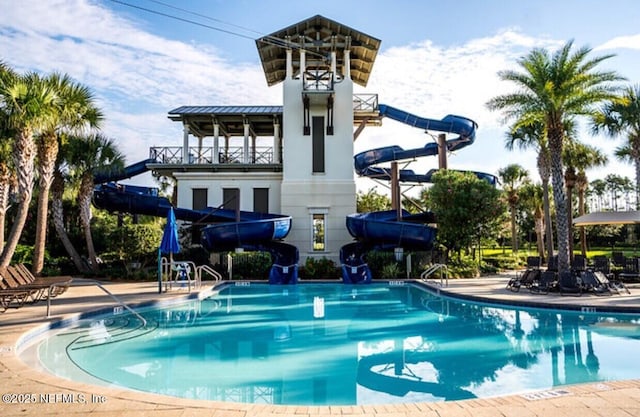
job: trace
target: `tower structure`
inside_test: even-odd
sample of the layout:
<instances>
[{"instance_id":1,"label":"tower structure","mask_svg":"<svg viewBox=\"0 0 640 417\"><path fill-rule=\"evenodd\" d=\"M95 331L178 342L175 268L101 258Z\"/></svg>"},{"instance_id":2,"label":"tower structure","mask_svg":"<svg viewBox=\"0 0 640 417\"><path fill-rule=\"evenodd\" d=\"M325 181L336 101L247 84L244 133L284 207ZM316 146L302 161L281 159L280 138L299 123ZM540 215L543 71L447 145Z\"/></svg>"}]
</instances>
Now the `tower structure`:
<instances>
[{"instance_id":1,"label":"tower structure","mask_svg":"<svg viewBox=\"0 0 640 417\"><path fill-rule=\"evenodd\" d=\"M318 15L256 40L267 83L271 85L283 83L283 125L282 176L280 206L282 212L292 216L293 226L287 242L298 247L302 257L325 257L337 259L340 247L352 239L345 227L345 216L356 211L356 191L353 166L354 116L353 83L366 86L380 44L379 40L324 17Z\"/></svg>"}]
</instances>

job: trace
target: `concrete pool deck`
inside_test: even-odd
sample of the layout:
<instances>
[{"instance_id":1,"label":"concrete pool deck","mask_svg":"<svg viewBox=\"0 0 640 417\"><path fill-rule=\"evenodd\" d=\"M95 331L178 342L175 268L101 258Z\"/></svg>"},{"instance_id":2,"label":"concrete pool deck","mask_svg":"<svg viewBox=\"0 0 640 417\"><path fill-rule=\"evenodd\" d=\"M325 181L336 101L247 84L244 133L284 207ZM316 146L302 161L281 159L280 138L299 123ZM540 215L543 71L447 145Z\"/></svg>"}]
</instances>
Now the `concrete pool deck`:
<instances>
[{"instance_id":1,"label":"concrete pool deck","mask_svg":"<svg viewBox=\"0 0 640 417\"><path fill-rule=\"evenodd\" d=\"M288 406L257 405L183 399L120 389L99 387L67 380L33 369L18 359L15 350L23 334L42 326L84 312L114 306L113 300L95 286L74 286L65 293L52 301L51 318L46 319L46 303L25 306L19 309L10 309L0 315L0 392L3 396L0 406L0 416L80 415L103 416L213 416L218 417L277 416L306 417L336 415L348 416L411 417L423 416L430 417L506 417L581 416L631 417L640 415L640 380L602 382L570 386L529 394L449 402L423 403L370 406ZM496 277L464 280L450 280L448 287L432 286L444 293L480 299L490 302L522 304L531 302L577 308L585 307L606 310L611 308L640 311L640 286L632 287L631 294L603 296L562 297L556 294L534 295L525 290L515 293L504 289L509 275ZM187 291L176 291L160 294L156 283L129 283L107 282L104 286L126 303L135 304L183 298Z\"/></svg>"}]
</instances>

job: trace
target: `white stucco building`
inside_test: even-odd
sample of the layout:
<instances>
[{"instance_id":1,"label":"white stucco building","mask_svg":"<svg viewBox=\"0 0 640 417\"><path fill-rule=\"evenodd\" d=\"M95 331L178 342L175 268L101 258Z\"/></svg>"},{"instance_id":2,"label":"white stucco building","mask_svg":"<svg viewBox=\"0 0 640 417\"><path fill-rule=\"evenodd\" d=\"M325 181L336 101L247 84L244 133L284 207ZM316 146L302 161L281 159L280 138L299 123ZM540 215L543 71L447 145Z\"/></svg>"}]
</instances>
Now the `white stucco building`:
<instances>
[{"instance_id":1,"label":"white stucco building","mask_svg":"<svg viewBox=\"0 0 640 417\"><path fill-rule=\"evenodd\" d=\"M157 162L148 166L159 174L174 176L177 184L177 207L192 209L219 207L247 211L277 213L292 216L292 228L285 241L298 248L302 264L307 257L325 257L338 261L340 247L353 240L345 228L345 217L356 211L356 190L353 163L353 141L365 125L379 125L376 94L353 96L353 84L366 85L380 45L379 40L321 16L315 16L257 40L257 46L268 85L282 88L283 106L238 106L222 103L210 106L183 106L169 112L169 118L184 125L183 146L151 148L151 155Z\"/></svg>"}]
</instances>

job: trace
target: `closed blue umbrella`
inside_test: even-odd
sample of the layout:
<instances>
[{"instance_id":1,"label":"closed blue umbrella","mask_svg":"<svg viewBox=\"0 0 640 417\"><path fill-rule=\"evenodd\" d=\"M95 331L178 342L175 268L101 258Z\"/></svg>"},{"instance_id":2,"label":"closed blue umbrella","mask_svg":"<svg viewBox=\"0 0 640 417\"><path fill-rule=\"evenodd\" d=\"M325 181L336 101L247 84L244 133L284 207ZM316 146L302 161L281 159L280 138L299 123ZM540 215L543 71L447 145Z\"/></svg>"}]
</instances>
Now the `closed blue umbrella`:
<instances>
[{"instance_id":1,"label":"closed blue umbrella","mask_svg":"<svg viewBox=\"0 0 640 417\"><path fill-rule=\"evenodd\" d=\"M159 257L158 266L159 288L160 293L162 290L162 282L161 259L161 253L169 254L170 266L173 262L173 253L179 253L181 249L178 238L178 229L174 212L171 206L167 215L167 222L165 226L159 250L158 259Z\"/></svg>"}]
</instances>

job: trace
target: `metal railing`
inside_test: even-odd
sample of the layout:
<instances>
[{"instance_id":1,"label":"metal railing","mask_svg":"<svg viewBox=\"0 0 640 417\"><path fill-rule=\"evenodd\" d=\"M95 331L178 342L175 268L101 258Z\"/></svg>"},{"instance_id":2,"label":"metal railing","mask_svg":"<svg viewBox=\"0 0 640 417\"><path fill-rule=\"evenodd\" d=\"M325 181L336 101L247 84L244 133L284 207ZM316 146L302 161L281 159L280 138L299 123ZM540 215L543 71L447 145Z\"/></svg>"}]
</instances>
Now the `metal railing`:
<instances>
[{"instance_id":1,"label":"metal railing","mask_svg":"<svg viewBox=\"0 0 640 417\"><path fill-rule=\"evenodd\" d=\"M354 112L373 112L378 110L378 94L353 94L353 108Z\"/></svg>"},{"instance_id":2,"label":"metal railing","mask_svg":"<svg viewBox=\"0 0 640 417\"><path fill-rule=\"evenodd\" d=\"M214 147L189 147L189 154L188 161L183 162L182 147L150 147L150 157L160 164L214 164ZM248 151L248 164L274 164L274 151L272 147L250 147ZM244 158L244 147L239 147L219 148L218 155L218 164L240 164L245 163Z\"/></svg>"},{"instance_id":3,"label":"metal railing","mask_svg":"<svg viewBox=\"0 0 640 417\"><path fill-rule=\"evenodd\" d=\"M213 277L216 282L222 280L222 275L218 272L208 265L200 265L196 267L196 274L198 282L199 283L203 282L202 281L202 277L203 273L207 274Z\"/></svg>"},{"instance_id":4,"label":"metal railing","mask_svg":"<svg viewBox=\"0 0 640 417\"><path fill-rule=\"evenodd\" d=\"M421 274L419 278L425 281L433 274L437 271L440 271L440 286L443 286L443 279L445 284L448 288L448 270L446 264L441 264L437 263L433 264L423 272Z\"/></svg>"},{"instance_id":5,"label":"metal railing","mask_svg":"<svg viewBox=\"0 0 640 417\"><path fill-rule=\"evenodd\" d=\"M128 311L137 318L141 321L142 324L146 329L147 323L146 319L130 307L120 299L104 287L99 281L87 279L72 279L71 284L69 285L80 284L84 284L84 286L90 285L94 285L98 287L115 301L122 307ZM46 317L49 318L50 317L51 303L51 298L50 295L47 299L47 304ZM50 289L51 292L51 286Z\"/></svg>"}]
</instances>

